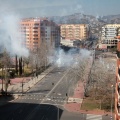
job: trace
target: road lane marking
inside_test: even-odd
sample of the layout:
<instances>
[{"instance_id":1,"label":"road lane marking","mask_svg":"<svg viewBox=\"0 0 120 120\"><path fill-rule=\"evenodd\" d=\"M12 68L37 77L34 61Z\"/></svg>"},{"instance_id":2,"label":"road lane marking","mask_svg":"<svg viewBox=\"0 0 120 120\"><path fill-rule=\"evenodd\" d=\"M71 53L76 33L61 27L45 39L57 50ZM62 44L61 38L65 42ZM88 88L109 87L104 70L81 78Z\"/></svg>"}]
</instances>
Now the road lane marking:
<instances>
[{"instance_id":1,"label":"road lane marking","mask_svg":"<svg viewBox=\"0 0 120 120\"><path fill-rule=\"evenodd\" d=\"M97 115L91 114L87 114L86 119L87 120L102 120L102 115Z\"/></svg>"},{"instance_id":2,"label":"road lane marking","mask_svg":"<svg viewBox=\"0 0 120 120\"><path fill-rule=\"evenodd\" d=\"M46 99L49 95L50 97L50 95L59 84L63 79L66 75L67 73L68 75L69 70L69 68L62 77L55 85L52 89L45 97ZM43 103L45 101L43 100L40 102Z\"/></svg>"}]
</instances>

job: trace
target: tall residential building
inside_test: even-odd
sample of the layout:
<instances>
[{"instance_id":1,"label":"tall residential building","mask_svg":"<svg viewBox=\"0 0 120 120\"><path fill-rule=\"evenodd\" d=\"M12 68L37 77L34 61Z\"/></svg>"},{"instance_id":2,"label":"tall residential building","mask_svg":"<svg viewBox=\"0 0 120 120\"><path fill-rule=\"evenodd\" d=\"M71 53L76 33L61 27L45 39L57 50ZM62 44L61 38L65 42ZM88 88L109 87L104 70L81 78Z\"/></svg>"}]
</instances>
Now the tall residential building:
<instances>
[{"instance_id":1,"label":"tall residential building","mask_svg":"<svg viewBox=\"0 0 120 120\"><path fill-rule=\"evenodd\" d=\"M62 38L68 40L66 39L73 40L85 40L89 38L90 30L90 28L88 24L64 24L60 25L61 36Z\"/></svg>"},{"instance_id":2,"label":"tall residential building","mask_svg":"<svg viewBox=\"0 0 120 120\"><path fill-rule=\"evenodd\" d=\"M120 24L108 24L102 27L101 41L102 44L106 44L108 48L117 46L117 41L119 40L115 37L118 36L118 28L120 28Z\"/></svg>"},{"instance_id":3,"label":"tall residential building","mask_svg":"<svg viewBox=\"0 0 120 120\"><path fill-rule=\"evenodd\" d=\"M33 49L39 48L42 41L44 41L48 42L55 47L58 47L60 43L60 27L56 24L54 22L50 21L45 18L46 19L40 18L29 18L27 19L23 19L21 22L21 31L22 33L25 37L26 43L25 43L27 48L32 50Z\"/></svg>"},{"instance_id":4,"label":"tall residential building","mask_svg":"<svg viewBox=\"0 0 120 120\"><path fill-rule=\"evenodd\" d=\"M118 41L117 48L117 62L116 75L116 80L115 93L115 120L120 120L120 41Z\"/></svg>"},{"instance_id":5,"label":"tall residential building","mask_svg":"<svg viewBox=\"0 0 120 120\"><path fill-rule=\"evenodd\" d=\"M120 36L120 27L118 27L117 30L117 35Z\"/></svg>"}]
</instances>

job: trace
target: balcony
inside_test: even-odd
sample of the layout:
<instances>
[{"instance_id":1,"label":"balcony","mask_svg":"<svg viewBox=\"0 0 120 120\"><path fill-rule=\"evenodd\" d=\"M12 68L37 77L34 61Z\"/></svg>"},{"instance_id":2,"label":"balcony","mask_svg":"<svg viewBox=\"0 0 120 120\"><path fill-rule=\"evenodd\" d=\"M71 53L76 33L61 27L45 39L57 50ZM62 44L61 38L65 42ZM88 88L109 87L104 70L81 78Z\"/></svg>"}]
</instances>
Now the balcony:
<instances>
[{"instance_id":1,"label":"balcony","mask_svg":"<svg viewBox=\"0 0 120 120\"><path fill-rule=\"evenodd\" d=\"M117 82L120 82L120 75L118 73L117 76Z\"/></svg>"},{"instance_id":2,"label":"balcony","mask_svg":"<svg viewBox=\"0 0 120 120\"><path fill-rule=\"evenodd\" d=\"M120 94L118 94L118 105L120 108Z\"/></svg>"},{"instance_id":3,"label":"balcony","mask_svg":"<svg viewBox=\"0 0 120 120\"><path fill-rule=\"evenodd\" d=\"M120 51L117 50L117 57L120 58Z\"/></svg>"},{"instance_id":4,"label":"balcony","mask_svg":"<svg viewBox=\"0 0 120 120\"><path fill-rule=\"evenodd\" d=\"M118 83L117 93L118 101L118 106L120 106L120 83Z\"/></svg>"},{"instance_id":5,"label":"balcony","mask_svg":"<svg viewBox=\"0 0 120 120\"><path fill-rule=\"evenodd\" d=\"M117 111L119 117L120 115L120 106L117 106Z\"/></svg>"},{"instance_id":6,"label":"balcony","mask_svg":"<svg viewBox=\"0 0 120 120\"><path fill-rule=\"evenodd\" d=\"M40 28L38 27L33 27L34 30Z\"/></svg>"},{"instance_id":7,"label":"balcony","mask_svg":"<svg viewBox=\"0 0 120 120\"><path fill-rule=\"evenodd\" d=\"M31 30L30 29L26 29L27 32Z\"/></svg>"},{"instance_id":8,"label":"balcony","mask_svg":"<svg viewBox=\"0 0 120 120\"><path fill-rule=\"evenodd\" d=\"M37 36L33 36L33 40L34 38L37 39L35 38L39 39L39 37Z\"/></svg>"},{"instance_id":9,"label":"balcony","mask_svg":"<svg viewBox=\"0 0 120 120\"><path fill-rule=\"evenodd\" d=\"M118 66L118 74L120 78L120 68Z\"/></svg>"},{"instance_id":10,"label":"balcony","mask_svg":"<svg viewBox=\"0 0 120 120\"><path fill-rule=\"evenodd\" d=\"M29 39L30 37L31 36L27 36L25 37Z\"/></svg>"}]
</instances>

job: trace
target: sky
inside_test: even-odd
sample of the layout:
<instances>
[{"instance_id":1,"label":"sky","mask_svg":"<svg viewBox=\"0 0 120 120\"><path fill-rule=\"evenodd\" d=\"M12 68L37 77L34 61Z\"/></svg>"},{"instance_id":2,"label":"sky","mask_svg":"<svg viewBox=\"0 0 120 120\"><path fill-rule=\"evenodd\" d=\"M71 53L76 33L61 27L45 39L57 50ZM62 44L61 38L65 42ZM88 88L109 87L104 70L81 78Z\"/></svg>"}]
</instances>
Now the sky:
<instances>
[{"instance_id":1,"label":"sky","mask_svg":"<svg viewBox=\"0 0 120 120\"><path fill-rule=\"evenodd\" d=\"M3 13L13 13L21 15L19 16L28 17L41 17L48 16L61 16L68 15L76 13L82 13L88 15L100 16L111 15L115 15L120 13L120 0L0 0L0 12Z\"/></svg>"}]
</instances>

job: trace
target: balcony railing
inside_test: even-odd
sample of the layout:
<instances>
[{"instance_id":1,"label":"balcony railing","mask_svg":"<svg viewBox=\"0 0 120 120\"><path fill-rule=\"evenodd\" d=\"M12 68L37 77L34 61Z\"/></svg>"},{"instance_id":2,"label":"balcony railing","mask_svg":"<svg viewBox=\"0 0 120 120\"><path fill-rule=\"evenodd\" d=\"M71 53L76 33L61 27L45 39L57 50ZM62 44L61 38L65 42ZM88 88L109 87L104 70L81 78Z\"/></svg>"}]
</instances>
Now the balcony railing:
<instances>
[{"instance_id":1,"label":"balcony railing","mask_svg":"<svg viewBox=\"0 0 120 120\"><path fill-rule=\"evenodd\" d=\"M120 107L120 102L118 102L118 106ZM119 112L120 114L120 109Z\"/></svg>"},{"instance_id":2,"label":"balcony railing","mask_svg":"<svg viewBox=\"0 0 120 120\"><path fill-rule=\"evenodd\" d=\"M118 84L117 92L118 100L118 106L120 106L120 84Z\"/></svg>"},{"instance_id":3,"label":"balcony railing","mask_svg":"<svg viewBox=\"0 0 120 120\"><path fill-rule=\"evenodd\" d=\"M120 57L120 51L117 51L117 55L119 59Z\"/></svg>"},{"instance_id":4,"label":"balcony railing","mask_svg":"<svg viewBox=\"0 0 120 120\"><path fill-rule=\"evenodd\" d=\"M117 106L118 115L120 116L120 106Z\"/></svg>"},{"instance_id":5,"label":"balcony railing","mask_svg":"<svg viewBox=\"0 0 120 120\"><path fill-rule=\"evenodd\" d=\"M120 77L120 68L118 66L118 73Z\"/></svg>"}]
</instances>

